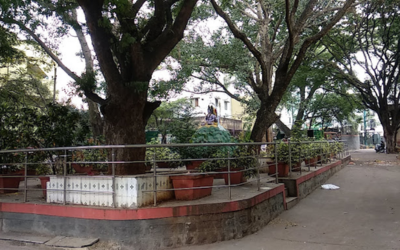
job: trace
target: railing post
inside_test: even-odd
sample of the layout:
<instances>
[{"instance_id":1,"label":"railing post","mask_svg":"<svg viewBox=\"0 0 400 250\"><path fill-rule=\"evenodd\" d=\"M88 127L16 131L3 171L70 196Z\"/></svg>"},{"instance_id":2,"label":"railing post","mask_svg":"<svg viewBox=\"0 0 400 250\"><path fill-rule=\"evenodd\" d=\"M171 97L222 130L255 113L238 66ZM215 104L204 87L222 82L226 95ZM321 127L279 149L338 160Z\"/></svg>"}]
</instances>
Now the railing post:
<instances>
[{"instance_id":1,"label":"railing post","mask_svg":"<svg viewBox=\"0 0 400 250\"><path fill-rule=\"evenodd\" d=\"M301 142L298 142L299 148L299 158L300 166L299 164L300 168L299 171L300 169L300 176L302 172L301 163L302 165L302 146Z\"/></svg>"},{"instance_id":2,"label":"railing post","mask_svg":"<svg viewBox=\"0 0 400 250\"><path fill-rule=\"evenodd\" d=\"M308 164L308 172L310 172L311 162L311 158L310 149L313 154L313 144L310 142L306 142L308 143L307 148L307 157L310 157L307 166Z\"/></svg>"},{"instance_id":3,"label":"railing post","mask_svg":"<svg viewBox=\"0 0 400 250\"><path fill-rule=\"evenodd\" d=\"M64 176L63 181L64 184L63 189L63 205L66 205L66 191L67 175L67 152L68 151L64 150L64 154L63 169L63 178Z\"/></svg>"},{"instance_id":4,"label":"railing post","mask_svg":"<svg viewBox=\"0 0 400 250\"><path fill-rule=\"evenodd\" d=\"M229 200L231 200L231 183L230 168L230 152L228 149L228 184L229 196Z\"/></svg>"},{"instance_id":5,"label":"railing post","mask_svg":"<svg viewBox=\"0 0 400 250\"><path fill-rule=\"evenodd\" d=\"M157 184L156 167L156 162L155 164L156 158L156 152L157 148L154 148L153 158L152 162L153 168L153 184L154 188L153 195L154 206L158 205L157 204Z\"/></svg>"},{"instance_id":6,"label":"railing post","mask_svg":"<svg viewBox=\"0 0 400 250\"><path fill-rule=\"evenodd\" d=\"M291 141L289 137L288 141L289 161L289 176L291 176L292 170L292 164L291 157L292 159L291 152L291 145L290 141Z\"/></svg>"},{"instance_id":7,"label":"railing post","mask_svg":"<svg viewBox=\"0 0 400 250\"><path fill-rule=\"evenodd\" d=\"M113 206L115 209L116 205L116 189L115 172L115 148L112 148L112 166L112 196Z\"/></svg>"},{"instance_id":8,"label":"railing post","mask_svg":"<svg viewBox=\"0 0 400 250\"><path fill-rule=\"evenodd\" d=\"M257 155L257 150L254 150L254 159L256 162L257 179L257 191L260 191L260 178L259 165L260 165L259 161L259 157L258 158ZM258 149L258 153L260 149L260 148L256 148ZM261 147L260 145L259 147ZM259 156L259 154L258 155Z\"/></svg>"},{"instance_id":9,"label":"railing post","mask_svg":"<svg viewBox=\"0 0 400 250\"><path fill-rule=\"evenodd\" d=\"M25 157L24 172L24 202L27 202L27 180L28 182L27 174L28 170L27 172L27 159L28 154L29 153L25 152Z\"/></svg>"},{"instance_id":10,"label":"railing post","mask_svg":"<svg viewBox=\"0 0 400 250\"><path fill-rule=\"evenodd\" d=\"M322 155L324 155L323 151L322 142L319 143L320 147L321 156L320 159L320 164L322 167L323 162L322 164L324 156Z\"/></svg>"},{"instance_id":11,"label":"railing post","mask_svg":"<svg viewBox=\"0 0 400 250\"><path fill-rule=\"evenodd\" d=\"M275 150L274 154L275 152L275 172L276 184L280 183L279 182L278 175L279 174L278 169L278 158L277 147L277 143L275 140L274 152Z\"/></svg>"}]
</instances>

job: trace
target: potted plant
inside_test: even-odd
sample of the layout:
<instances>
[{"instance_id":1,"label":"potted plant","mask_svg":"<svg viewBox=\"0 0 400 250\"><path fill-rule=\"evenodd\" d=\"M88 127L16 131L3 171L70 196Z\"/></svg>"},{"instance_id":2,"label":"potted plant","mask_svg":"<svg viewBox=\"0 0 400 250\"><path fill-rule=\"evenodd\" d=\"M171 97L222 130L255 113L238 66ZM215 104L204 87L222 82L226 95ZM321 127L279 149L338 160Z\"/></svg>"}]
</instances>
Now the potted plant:
<instances>
[{"instance_id":1,"label":"potted plant","mask_svg":"<svg viewBox=\"0 0 400 250\"><path fill-rule=\"evenodd\" d=\"M210 159L204 162L200 166L200 171L207 172L222 171L222 179L223 177L227 186L230 179L230 184L239 184L243 182L245 178L248 178L252 176L256 173L255 167L257 162L256 158L254 156L254 150L246 145L240 145L233 147L221 147L217 152L212 155Z\"/></svg>"},{"instance_id":2,"label":"potted plant","mask_svg":"<svg viewBox=\"0 0 400 250\"><path fill-rule=\"evenodd\" d=\"M301 170L301 162L303 161L304 155L304 147L300 140L294 140L293 142L291 141L289 145L290 149L290 161L292 169L292 171L296 172Z\"/></svg>"},{"instance_id":3,"label":"potted plant","mask_svg":"<svg viewBox=\"0 0 400 250\"><path fill-rule=\"evenodd\" d=\"M1 175L0 176L0 193L11 193L18 192L19 185L22 177L15 174L3 174Z\"/></svg>"},{"instance_id":4,"label":"potted plant","mask_svg":"<svg viewBox=\"0 0 400 250\"><path fill-rule=\"evenodd\" d=\"M184 159L189 159L186 163L187 169L197 169L200 165L202 163L207 159L211 157L217 150L221 150L221 147L215 146L195 146L197 147L181 148L179 152ZM197 130L192 136L190 142L198 144L203 143L227 143L231 142L231 137L229 132L225 130L219 129L221 128L210 126L212 127L205 126Z\"/></svg>"},{"instance_id":5,"label":"potted plant","mask_svg":"<svg viewBox=\"0 0 400 250\"><path fill-rule=\"evenodd\" d=\"M50 176L45 176L51 173L51 168L49 165L45 164L39 164L36 169L36 171L39 176L38 178L40 179L41 184L41 188L43 192L43 196L45 197L46 200L47 190L47 182L51 181L50 180Z\"/></svg>"},{"instance_id":6,"label":"potted plant","mask_svg":"<svg viewBox=\"0 0 400 250\"><path fill-rule=\"evenodd\" d=\"M25 165L21 164L25 161L25 153L17 153L15 154L10 154L2 155L1 161L10 164L5 164L1 166L0 171L1 169L0 176L0 193L13 193L18 192L19 185L22 180L24 180L25 170ZM28 171L33 171L32 170L32 166L29 166Z\"/></svg>"},{"instance_id":7,"label":"potted plant","mask_svg":"<svg viewBox=\"0 0 400 250\"><path fill-rule=\"evenodd\" d=\"M107 154L107 150L102 148L98 149L86 149L79 151L74 151L72 155L72 161L71 166L75 173L80 174L86 174L91 175L98 174L101 172L107 172L108 168L108 164L106 163L108 160Z\"/></svg>"},{"instance_id":8,"label":"potted plant","mask_svg":"<svg viewBox=\"0 0 400 250\"><path fill-rule=\"evenodd\" d=\"M244 146L239 145L239 146L235 148L233 155L233 162L234 170L238 171L236 175L234 173L230 173L230 180L231 184L237 184L242 183L244 179L252 177L257 173L255 168L257 164L257 160L255 157L255 148L248 145L242 145ZM225 184L228 184L228 173L224 174Z\"/></svg>"},{"instance_id":9,"label":"potted plant","mask_svg":"<svg viewBox=\"0 0 400 250\"><path fill-rule=\"evenodd\" d=\"M343 151L344 145L342 142L336 142L335 141L334 146L335 144L334 151L336 155L341 153Z\"/></svg>"},{"instance_id":10,"label":"potted plant","mask_svg":"<svg viewBox=\"0 0 400 250\"><path fill-rule=\"evenodd\" d=\"M275 159L276 156L278 158L276 159L278 163L277 165L278 169L278 176L281 177L287 177L289 173L289 144L286 142L282 141L279 143L275 143L276 148L277 146L276 155L275 154L270 158ZM271 174L277 173L276 172L276 167L275 165L271 165L269 170Z\"/></svg>"},{"instance_id":11,"label":"potted plant","mask_svg":"<svg viewBox=\"0 0 400 250\"><path fill-rule=\"evenodd\" d=\"M328 160L330 154L329 153L329 145L327 141L321 141L317 143L316 144L316 149L318 161L318 163L326 163Z\"/></svg>"},{"instance_id":12,"label":"potted plant","mask_svg":"<svg viewBox=\"0 0 400 250\"><path fill-rule=\"evenodd\" d=\"M318 161L317 154L315 143L307 143L309 144L304 144L303 148L304 152L305 158L304 160L306 165L313 166L314 168L317 164L317 159Z\"/></svg>"},{"instance_id":13,"label":"potted plant","mask_svg":"<svg viewBox=\"0 0 400 250\"><path fill-rule=\"evenodd\" d=\"M154 160L158 168L176 168L180 166L182 164L181 157L178 153L171 150L170 148L166 147L150 147L146 148L146 164L151 167L153 163ZM148 144L152 145L159 144L155 139L152 139Z\"/></svg>"}]
</instances>

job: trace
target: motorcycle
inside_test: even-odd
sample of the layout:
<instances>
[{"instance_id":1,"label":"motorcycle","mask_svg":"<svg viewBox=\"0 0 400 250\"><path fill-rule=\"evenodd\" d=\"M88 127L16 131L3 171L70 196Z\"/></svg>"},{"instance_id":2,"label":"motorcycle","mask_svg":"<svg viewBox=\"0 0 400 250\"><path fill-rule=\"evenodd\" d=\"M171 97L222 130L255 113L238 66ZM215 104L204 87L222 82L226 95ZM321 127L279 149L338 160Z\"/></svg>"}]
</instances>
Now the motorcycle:
<instances>
[{"instance_id":1,"label":"motorcycle","mask_svg":"<svg viewBox=\"0 0 400 250\"><path fill-rule=\"evenodd\" d=\"M385 153L385 148L384 144L377 144L376 143L375 148L376 153Z\"/></svg>"}]
</instances>

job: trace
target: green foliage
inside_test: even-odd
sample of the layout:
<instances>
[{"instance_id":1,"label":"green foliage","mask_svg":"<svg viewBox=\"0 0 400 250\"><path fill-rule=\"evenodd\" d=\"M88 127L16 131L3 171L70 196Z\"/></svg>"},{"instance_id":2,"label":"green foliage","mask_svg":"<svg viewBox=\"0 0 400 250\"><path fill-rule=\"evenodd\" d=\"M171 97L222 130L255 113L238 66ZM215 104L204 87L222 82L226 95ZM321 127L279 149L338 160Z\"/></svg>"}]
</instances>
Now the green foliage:
<instances>
[{"instance_id":1,"label":"green foliage","mask_svg":"<svg viewBox=\"0 0 400 250\"><path fill-rule=\"evenodd\" d=\"M194 143L198 144L205 143L227 143L231 142L231 137L229 132L225 130L221 130L217 127L210 126L212 127L205 126L197 130L192 136L189 143ZM220 146L206 146L208 147L200 146L193 147L183 148L179 151L183 158L189 159L204 158L210 158L216 151L220 151L221 153L225 153L233 149L227 146L222 147Z\"/></svg>"},{"instance_id":2,"label":"green foliage","mask_svg":"<svg viewBox=\"0 0 400 250\"><path fill-rule=\"evenodd\" d=\"M304 158L309 160L310 159L317 157L318 153L317 148L317 144L315 143L306 143L302 145L302 149Z\"/></svg>"},{"instance_id":3,"label":"green foliage","mask_svg":"<svg viewBox=\"0 0 400 250\"><path fill-rule=\"evenodd\" d=\"M85 140L89 135L90 131L87 120L83 114L78 111L68 107L52 104L47 104L45 113L33 108L20 108L3 103L0 104L0 149L14 149L31 147L36 148L45 148L83 145ZM40 162L46 159L53 162L52 151L46 155L42 154L34 154L32 161ZM20 158L16 162L23 162Z\"/></svg>"},{"instance_id":4,"label":"green foliage","mask_svg":"<svg viewBox=\"0 0 400 250\"><path fill-rule=\"evenodd\" d=\"M147 130L156 130L160 132L163 138L162 142L165 143L165 138L167 134L171 134L173 143L189 143L191 136L196 132L197 125L194 119L195 114L194 109L189 100L185 99L180 99L173 102L168 102L162 103L160 107L154 111L148 122L147 126Z\"/></svg>"},{"instance_id":5,"label":"green foliage","mask_svg":"<svg viewBox=\"0 0 400 250\"><path fill-rule=\"evenodd\" d=\"M179 154L173 151L170 148L166 147L150 147L146 148L146 164L152 166L154 159L156 162L167 162L170 167L173 168L179 167L182 164L181 157ZM153 145L160 144L154 139L153 138L150 142L146 144Z\"/></svg>"},{"instance_id":6,"label":"green foliage","mask_svg":"<svg viewBox=\"0 0 400 250\"><path fill-rule=\"evenodd\" d=\"M257 160L254 156L256 155L255 148L247 145L242 145L238 144L238 145L234 147L230 147L230 150L225 150L220 148L216 149L216 152L211 155L210 159L204 162L200 166L200 171L205 172L209 172L218 170L223 169L227 169L229 164L231 170L244 170L245 176L250 177L256 174L256 168Z\"/></svg>"},{"instance_id":7,"label":"green foliage","mask_svg":"<svg viewBox=\"0 0 400 250\"><path fill-rule=\"evenodd\" d=\"M93 167L93 169L98 171L105 172L108 170L108 163L104 163L108 161L108 150L106 149L100 148L98 149L86 149L78 151L73 151L72 156L72 160L75 162L86 162L84 163L77 163L80 165L86 167ZM98 146L103 144L104 146L105 142L104 138L98 138L96 139L90 138L85 141L87 146Z\"/></svg>"},{"instance_id":8,"label":"green foliage","mask_svg":"<svg viewBox=\"0 0 400 250\"><path fill-rule=\"evenodd\" d=\"M231 137L228 131L219 129L218 127L210 126L211 127L205 126L197 130L193 136L192 137L191 142L194 143L226 143L231 141Z\"/></svg>"}]
</instances>

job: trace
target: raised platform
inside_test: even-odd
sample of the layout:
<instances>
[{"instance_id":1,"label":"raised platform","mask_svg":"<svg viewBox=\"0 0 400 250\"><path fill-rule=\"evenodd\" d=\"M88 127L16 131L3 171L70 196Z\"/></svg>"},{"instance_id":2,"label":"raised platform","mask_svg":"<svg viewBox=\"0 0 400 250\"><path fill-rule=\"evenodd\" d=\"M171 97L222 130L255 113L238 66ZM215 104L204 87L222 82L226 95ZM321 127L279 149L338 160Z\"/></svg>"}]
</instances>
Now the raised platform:
<instances>
[{"instance_id":1,"label":"raised platform","mask_svg":"<svg viewBox=\"0 0 400 250\"><path fill-rule=\"evenodd\" d=\"M339 171L350 162L352 156L348 156L340 160L334 160L331 162L322 166L318 166L317 168L311 167L310 171L294 172L291 173L291 176L287 177L280 177L279 180L280 183L284 183L287 189L289 197L296 197L300 199L304 198L314 190L319 187L323 184L335 173Z\"/></svg>"},{"instance_id":2,"label":"raised platform","mask_svg":"<svg viewBox=\"0 0 400 250\"><path fill-rule=\"evenodd\" d=\"M35 233L45 235L61 235L71 237L98 238L102 240L117 242L123 245L134 245L141 249L160 249L195 244L201 244L239 238L257 231L281 213L285 208L284 185L267 183L263 181L260 192L257 190L255 181L232 189L232 200L229 200L228 189L219 187L213 188L213 195L191 202L185 202L171 201L163 203L156 207L148 207L136 209L124 209L102 208L85 206L30 203L0 202L0 224L3 231L26 233ZM215 180L214 185L220 186L224 180Z\"/></svg>"},{"instance_id":3,"label":"raised platform","mask_svg":"<svg viewBox=\"0 0 400 250\"><path fill-rule=\"evenodd\" d=\"M9 232L34 233L53 236L58 235L71 237L97 238L123 245L133 245L138 249L163 249L187 245L202 244L240 238L258 231L286 209L285 185L281 184L273 184L264 174L259 192L255 181L231 188L230 194L228 188L221 187L223 180L215 180L212 195L198 200L190 201L165 201L156 207L150 206L136 209L122 208L106 208L72 205L46 204L44 200L40 202L21 203L17 195L0 196L0 226L2 231ZM325 180L345 165L350 158L346 158L324 165L311 172L304 172L300 175L294 172L290 178L285 178L285 183L293 183L296 188L296 197L303 197L317 187L321 181Z\"/></svg>"}]
</instances>

